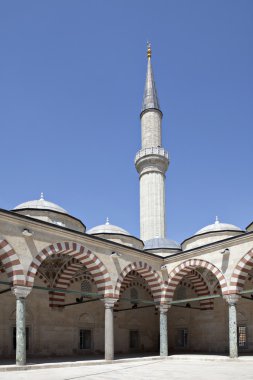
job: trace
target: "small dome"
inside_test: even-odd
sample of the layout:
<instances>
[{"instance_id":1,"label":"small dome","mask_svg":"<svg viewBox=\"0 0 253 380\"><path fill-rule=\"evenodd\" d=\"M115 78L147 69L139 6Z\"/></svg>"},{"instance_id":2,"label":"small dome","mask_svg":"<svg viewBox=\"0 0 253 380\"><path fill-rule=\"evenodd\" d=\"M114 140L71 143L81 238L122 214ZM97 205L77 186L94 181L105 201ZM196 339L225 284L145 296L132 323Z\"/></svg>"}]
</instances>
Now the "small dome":
<instances>
[{"instance_id":1,"label":"small dome","mask_svg":"<svg viewBox=\"0 0 253 380\"><path fill-rule=\"evenodd\" d=\"M218 219L218 217L217 216L214 224L211 224L201 229L194 234L195 235L197 235L210 232L227 231L242 231L241 228L238 227L234 225L225 223L220 223Z\"/></svg>"},{"instance_id":2,"label":"small dome","mask_svg":"<svg viewBox=\"0 0 253 380\"><path fill-rule=\"evenodd\" d=\"M127 231L120 227L113 225L109 223L109 219L107 218L105 224L96 226L87 231L87 234L95 235L96 234L116 234L131 235Z\"/></svg>"},{"instance_id":3,"label":"small dome","mask_svg":"<svg viewBox=\"0 0 253 380\"><path fill-rule=\"evenodd\" d=\"M165 238L157 238L159 237L151 239L150 239L144 242L144 250L161 249L180 249L181 251L181 247L180 244L173 240L172 240Z\"/></svg>"},{"instance_id":4,"label":"small dome","mask_svg":"<svg viewBox=\"0 0 253 380\"><path fill-rule=\"evenodd\" d=\"M43 193L41 193L41 196L39 200L34 200L30 201L20 204L14 208L14 210L33 209L45 210L49 210L58 212L62 213L67 214L69 213L64 209L56 204L45 200L44 197Z\"/></svg>"}]
</instances>

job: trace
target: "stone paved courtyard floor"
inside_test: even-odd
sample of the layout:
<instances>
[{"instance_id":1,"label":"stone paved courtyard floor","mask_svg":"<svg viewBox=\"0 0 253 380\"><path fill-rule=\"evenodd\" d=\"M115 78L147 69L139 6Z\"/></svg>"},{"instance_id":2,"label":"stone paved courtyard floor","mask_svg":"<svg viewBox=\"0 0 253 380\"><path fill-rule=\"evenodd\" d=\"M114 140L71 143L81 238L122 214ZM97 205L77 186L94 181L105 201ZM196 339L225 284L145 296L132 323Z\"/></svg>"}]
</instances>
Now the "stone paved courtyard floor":
<instances>
[{"instance_id":1,"label":"stone paved courtyard floor","mask_svg":"<svg viewBox=\"0 0 253 380\"><path fill-rule=\"evenodd\" d=\"M202 357L195 356L195 357L178 358L170 359L159 359L153 360L149 358L136 361L127 361L116 362L112 364L102 364L71 367L36 369L29 370L0 372L0 380L7 380L80 380L85 379L104 380L108 379L113 380L122 380L157 379L161 380L165 379L172 380L190 379L199 380L213 379L220 380L253 380L253 357L247 357L237 360L229 360L226 358L209 358L206 360Z\"/></svg>"}]
</instances>

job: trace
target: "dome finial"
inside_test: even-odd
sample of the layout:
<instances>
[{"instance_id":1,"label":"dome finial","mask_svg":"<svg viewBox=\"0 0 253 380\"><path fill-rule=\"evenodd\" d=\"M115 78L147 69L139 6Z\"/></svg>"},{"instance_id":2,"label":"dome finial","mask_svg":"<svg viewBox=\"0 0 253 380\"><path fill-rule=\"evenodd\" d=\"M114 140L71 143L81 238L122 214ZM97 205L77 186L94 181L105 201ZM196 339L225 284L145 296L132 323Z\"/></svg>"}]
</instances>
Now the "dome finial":
<instances>
[{"instance_id":1,"label":"dome finial","mask_svg":"<svg viewBox=\"0 0 253 380\"><path fill-rule=\"evenodd\" d=\"M147 42L147 57L150 59L152 55L151 44L148 40Z\"/></svg>"},{"instance_id":2,"label":"dome finial","mask_svg":"<svg viewBox=\"0 0 253 380\"><path fill-rule=\"evenodd\" d=\"M44 193L42 192L41 191L40 200L44 200Z\"/></svg>"},{"instance_id":3,"label":"dome finial","mask_svg":"<svg viewBox=\"0 0 253 380\"><path fill-rule=\"evenodd\" d=\"M216 215L215 224L219 224L220 223L218 217L218 215L217 217Z\"/></svg>"},{"instance_id":4,"label":"dome finial","mask_svg":"<svg viewBox=\"0 0 253 380\"><path fill-rule=\"evenodd\" d=\"M106 221L105 225L106 224L107 225L111 224L109 222L109 218L107 216Z\"/></svg>"}]
</instances>

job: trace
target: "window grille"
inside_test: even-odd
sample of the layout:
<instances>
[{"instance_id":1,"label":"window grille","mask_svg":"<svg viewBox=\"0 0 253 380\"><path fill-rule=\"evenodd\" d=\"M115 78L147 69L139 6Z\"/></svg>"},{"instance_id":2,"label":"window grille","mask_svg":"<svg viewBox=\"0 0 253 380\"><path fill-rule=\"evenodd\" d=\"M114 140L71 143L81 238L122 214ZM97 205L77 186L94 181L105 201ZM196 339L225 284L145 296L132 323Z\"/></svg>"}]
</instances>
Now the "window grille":
<instances>
[{"instance_id":1,"label":"window grille","mask_svg":"<svg viewBox=\"0 0 253 380\"><path fill-rule=\"evenodd\" d=\"M175 300L179 300L186 299L187 297L187 288L183 286L179 285L178 286L176 289L174 298Z\"/></svg>"},{"instance_id":2,"label":"window grille","mask_svg":"<svg viewBox=\"0 0 253 380\"><path fill-rule=\"evenodd\" d=\"M80 337L79 348L82 349L91 349L92 343L92 337L91 330L83 329L81 329L80 332Z\"/></svg>"},{"instance_id":3,"label":"window grille","mask_svg":"<svg viewBox=\"0 0 253 380\"><path fill-rule=\"evenodd\" d=\"M84 292L91 293L92 290L92 286L89 280L84 280L81 284L81 292Z\"/></svg>"},{"instance_id":4,"label":"window grille","mask_svg":"<svg viewBox=\"0 0 253 380\"><path fill-rule=\"evenodd\" d=\"M131 288L130 293L130 297L132 305L133 304L137 304L139 302L135 300L139 299L138 298L138 292L136 288Z\"/></svg>"},{"instance_id":5,"label":"window grille","mask_svg":"<svg viewBox=\"0 0 253 380\"><path fill-rule=\"evenodd\" d=\"M246 326L238 326L238 344L239 348L247 348L247 330Z\"/></svg>"},{"instance_id":6,"label":"window grille","mask_svg":"<svg viewBox=\"0 0 253 380\"><path fill-rule=\"evenodd\" d=\"M179 328L181 329L177 329L176 342L177 347L183 348L187 347L188 343L188 329L184 328Z\"/></svg>"},{"instance_id":7,"label":"window grille","mask_svg":"<svg viewBox=\"0 0 253 380\"><path fill-rule=\"evenodd\" d=\"M139 331L137 330L130 330L129 335L129 345L130 349L138 350L139 348Z\"/></svg>"}]
</instances>

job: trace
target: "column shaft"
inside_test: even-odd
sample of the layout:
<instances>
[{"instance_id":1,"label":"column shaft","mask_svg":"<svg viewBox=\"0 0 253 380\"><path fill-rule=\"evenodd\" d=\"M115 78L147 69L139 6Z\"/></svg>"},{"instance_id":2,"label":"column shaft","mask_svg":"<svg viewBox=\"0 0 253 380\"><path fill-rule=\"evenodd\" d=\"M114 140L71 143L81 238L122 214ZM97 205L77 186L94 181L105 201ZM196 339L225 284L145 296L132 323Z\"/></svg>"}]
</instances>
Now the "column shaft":
<instances>
[{"instance_id":1,"label":"column shaft","mask_svg":"<svg viewBox=\"0 0 253 380\"><path fill-rule=\"evenodd\" d=\"M160 313L160 356L168 356L168 346L167 329L167 313L161 312Z\"/></svg>"},{"instance_id":2,"label":"column shaft","mask_svg":"<svg viewBox=\"0 0 253 380\"><path fill-rule=\"evenodd\" d=\"M19 365L25 365L26 363L26 311L25 298L17 298L16 301L16 364Z\"/></svg>"},{"instance_id":3,"label":"column shaft","mask_svg":"<svg viewBox=\"0 0 253 380\"><path fill-rule=\"evenodd\" d=\"M237 320L236 309L236 305L232 303L230 304L229 302L229 354L231 358L235 358L238 357L238 353L237 336Z\"/></svg>"},{"instance_id":4,"label":"column shaft","mask_svg":"<svg viewBox=\"0 0 253 380\"><path fill-rule=\"evenodd\" d=\"M113 306L105 304L105 360L113 360L114 358L114 330L113 311Z\"/></svg>"}]
</instances>

